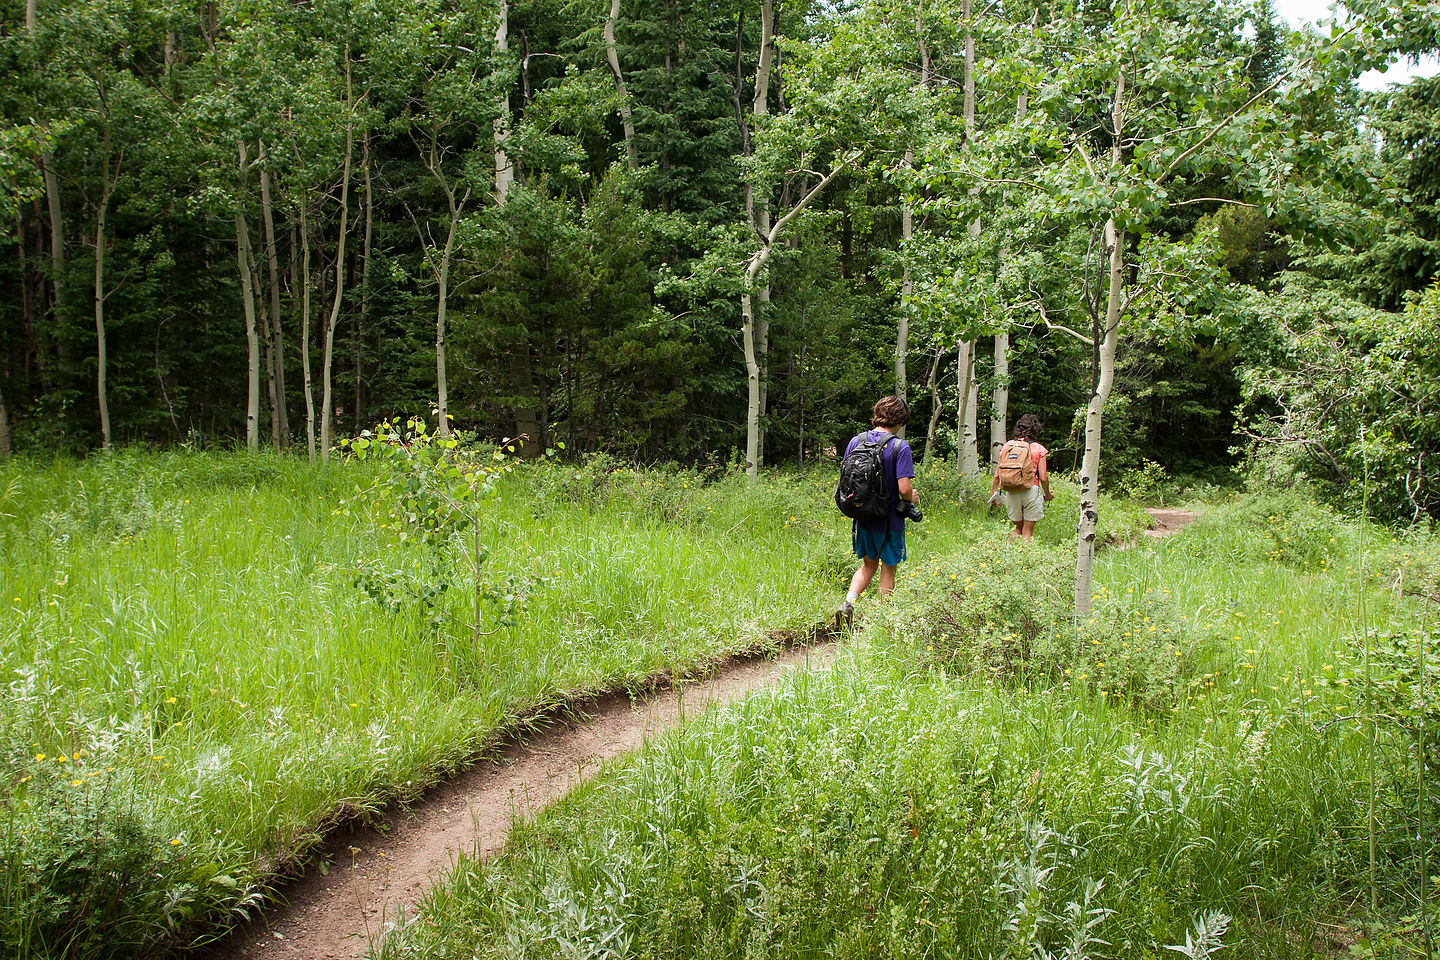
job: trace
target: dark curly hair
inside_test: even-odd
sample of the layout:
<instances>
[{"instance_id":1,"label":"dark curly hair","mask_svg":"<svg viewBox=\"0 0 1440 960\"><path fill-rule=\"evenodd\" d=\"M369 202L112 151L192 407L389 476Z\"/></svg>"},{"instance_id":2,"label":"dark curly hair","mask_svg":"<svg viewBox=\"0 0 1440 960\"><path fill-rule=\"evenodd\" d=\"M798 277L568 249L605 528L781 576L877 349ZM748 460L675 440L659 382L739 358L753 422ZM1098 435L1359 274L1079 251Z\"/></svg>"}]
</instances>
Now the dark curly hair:
<instances>
[{"instance_id":1,"label":"dark curly hair","mask_svg":"<svg viewBox=\"0 0 1440 960\"><path fill-rule=\"evenodd\" d=\"M911 417L911 411L907 402L902 398L894 395L883 397L875 403L872 412L872 425L876 427L897 427L904 426Z\"/></svg>"},{"instance_id":2,"label":"dark curly hair","mask_svg":"<svg viewBox=\"0 0 1440 960\"><path fill-rule=\"evenodd\" d=\"M1039 442L1043 428L1043 423L1035 414L1025 414L1016 422L1013 433L1016 439L1024 439L1034 442Z\"/></svg>"}]
</instances>

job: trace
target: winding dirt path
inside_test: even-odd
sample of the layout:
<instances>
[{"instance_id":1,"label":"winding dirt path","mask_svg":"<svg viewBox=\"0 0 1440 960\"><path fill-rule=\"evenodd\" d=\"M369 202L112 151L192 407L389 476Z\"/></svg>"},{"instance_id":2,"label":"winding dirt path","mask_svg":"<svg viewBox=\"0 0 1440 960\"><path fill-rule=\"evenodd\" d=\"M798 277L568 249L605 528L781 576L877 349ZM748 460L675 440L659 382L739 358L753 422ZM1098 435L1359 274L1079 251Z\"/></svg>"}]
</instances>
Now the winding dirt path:
<instances>
[{"instance_id":1,"label":"winding dirt path","mask_svg":"<svg viewBox=\"0 0 1440 960\"><path fill-rule=\"evenodd\" d=\"M1142 532L1147 536L1158 538L1170 536L1186 525L1197 520L1198 514L1193 511L1174 508L1157 508L1145 507L1145 511L1155 521L1155 527Z\"/></svg>"},{"instance_id":2,"label":"winding dirt path","mask_svg":"<svg viewBox=\"0 0 1440 960\"><path fill-rule=\"evenodd\" d=\"M582 721L556 719L538 731L500 749L497 759L480 763L426 794L422 800L392 812L385 830L358 827L333 834L306 874L279 890L283 902L258 919L237 929L229 938L196 954L205 960L351 960L362 957L403 911L410 914L425 889L448 874L461 851L485 857L503 846L513 817L537 812L597 770L603 762L640 746L647 738L695 714L763 687L797 666L830 662L836 654L834 629L818 626L773 657L732 658L720 664L710 676L666 685L649 698L635 699L624 693L608 695L570 708Z\"/></svg>"}]
</instances>

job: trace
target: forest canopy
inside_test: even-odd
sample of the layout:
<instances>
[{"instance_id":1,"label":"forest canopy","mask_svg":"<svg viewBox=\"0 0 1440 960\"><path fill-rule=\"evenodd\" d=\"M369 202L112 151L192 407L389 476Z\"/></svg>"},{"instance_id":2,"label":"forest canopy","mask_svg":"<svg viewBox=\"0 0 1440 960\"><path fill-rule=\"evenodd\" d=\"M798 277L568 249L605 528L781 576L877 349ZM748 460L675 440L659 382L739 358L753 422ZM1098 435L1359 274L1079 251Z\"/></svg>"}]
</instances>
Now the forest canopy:
<instances>
[{"instance_id":1,"label":"forest canopy","mask_svg":"<svg viewBox=\"0 0 1440 960\"><path fill-rule=\"evenodd\" d=\"M968 0L694 4L684 0L372 0L6 1L0 17L0 325L0 454L86 452L119 444L274 447L324 458L338 437L430 405L478 435L643 460L767 467L831 456L882 393L909 397L917 450L976 473L1020 411L1044 419L1055 466L1091 484L1145 468L1218 479L1241 462L1399 521L1436 516L1440 289L1440 77L1364 94L1354 84L1362 71L1439 47L1433 4L1356 0L1321 30L1290 30L1266 1L1141 0L973 5Z\"/></svg>"}]
</instances>

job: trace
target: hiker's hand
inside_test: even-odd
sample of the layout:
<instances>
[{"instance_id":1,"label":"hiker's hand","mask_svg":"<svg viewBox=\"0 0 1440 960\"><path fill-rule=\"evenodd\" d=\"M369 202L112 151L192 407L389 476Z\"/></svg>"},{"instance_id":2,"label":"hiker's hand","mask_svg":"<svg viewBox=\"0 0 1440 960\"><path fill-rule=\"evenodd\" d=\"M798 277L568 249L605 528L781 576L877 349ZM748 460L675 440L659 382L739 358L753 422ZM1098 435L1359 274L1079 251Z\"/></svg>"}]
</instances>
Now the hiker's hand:
<instances>
[{"instance_id":1,"label":"hiker's hand","mask_svg":"<svg viewBox=\"0 0 1440 960\"><path fill-rule=\"evenodd\" d=\"M1048 490L1044 492L1044 501L1048 502L1054 499L1054 494Z\"/></svg>"}]
</instances>

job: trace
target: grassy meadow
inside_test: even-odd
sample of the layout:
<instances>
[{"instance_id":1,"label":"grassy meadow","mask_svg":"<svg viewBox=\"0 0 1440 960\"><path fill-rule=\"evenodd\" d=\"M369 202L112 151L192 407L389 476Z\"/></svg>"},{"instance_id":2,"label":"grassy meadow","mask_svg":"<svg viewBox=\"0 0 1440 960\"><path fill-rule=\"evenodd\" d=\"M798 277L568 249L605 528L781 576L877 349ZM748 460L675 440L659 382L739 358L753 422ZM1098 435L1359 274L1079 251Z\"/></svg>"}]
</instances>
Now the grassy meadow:
<instances>
[{"instance_id":1,"label":"grassy meadow","mask_svg":"<svg viewBox=\"0 0 1440 960\"><path fill-rule=\"evenodd\" d=\"M874 612L834 668L790 677L778 688L692 722L621 762L515 831L505 853L487 862L466 861L409 926L377 948L384 959L493 957L872 957L1077 958L1423 956L1436 918L1436 792L1416 764L1421 741L1434 778L1439 634L1434 626L1435 540L1363 530L1293 495L1259 493L1203 506L1205 517L1175 537L1104 552L1090 618L1077 624L1068 611L1067 552L1048 543L1016 548L974 528L906 570L895 602Z\"/></svg>"},{"instance_id":2,"label":"grassy meadow","mask_svg":"<svg viewBox=\"0 0 1440 960\"><path fill-rule=\"evenodd\" d=\"M727 653L773 646L775 634L829 619L852 567L847 526L831 506L832 471L751 481L727 471L632 470L608 461L520 464L485 505L486 630L472 637L472 598L463 585L437 594L422 551L367 515L368 465L345 461L323 468L283 457L126 452L85 461L13 462L0 477L0 661L5 664L6 707L0 729L4 805L0 829L0 946L16 957L144 956L216 930L262 901L268 879L299 860L329 825L417 794L537 711L591 690L643 686L658 674L695 670ZM940 552L1002 522L965 505L978 499L937 467L924 481L931 521L913 530L912 557ZM413 601L377 602L363 587L379 575L412 591ZM1143 524L1134 509L1112 511L1117 538Z\"/></svg>"}]
</instances>

